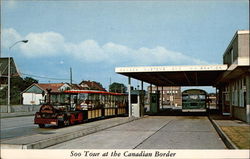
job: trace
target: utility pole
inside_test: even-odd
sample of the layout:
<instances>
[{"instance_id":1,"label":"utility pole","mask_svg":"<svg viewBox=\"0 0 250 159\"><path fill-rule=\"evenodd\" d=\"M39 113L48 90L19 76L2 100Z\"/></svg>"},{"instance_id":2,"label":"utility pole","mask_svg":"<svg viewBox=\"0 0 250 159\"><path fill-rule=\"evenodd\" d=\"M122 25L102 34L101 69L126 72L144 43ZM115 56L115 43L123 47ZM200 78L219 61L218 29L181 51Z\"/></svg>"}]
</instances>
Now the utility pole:
<instances>
[{"instance_id":1,"label":"utility pole","mask_svg":"<svg viewBox=\"0 0 250 159\"><path fill-rule=\"evenodd\" d=\"M70 66L70 84L72 84L72 68Z\"/></svg>"},{"instance_id":2,"label":"utility pole","mask_svg":"<svg viewBox=\"0 0 250 159\"><path fill-rule=\"evenodd\" d=\"M110 80L109 89L109 93L110 91L111 81L111 77L110 76Z\"/></svg>"}]
</instances>

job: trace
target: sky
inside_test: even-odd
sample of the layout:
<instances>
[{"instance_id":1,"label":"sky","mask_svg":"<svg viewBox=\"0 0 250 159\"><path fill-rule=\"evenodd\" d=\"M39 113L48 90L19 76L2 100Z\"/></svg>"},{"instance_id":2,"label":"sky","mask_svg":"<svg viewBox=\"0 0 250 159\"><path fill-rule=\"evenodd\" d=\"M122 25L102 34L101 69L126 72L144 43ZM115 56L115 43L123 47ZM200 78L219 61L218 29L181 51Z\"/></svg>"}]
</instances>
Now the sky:
<instances>
[{"instance_id":1,"label":"sky","mask_svg":"<svg viewBox=\"0 0 250 159\"><path fill-rule=\"evenodd\" d=\"M249 4L248 0L240 0L236 1L230 0L182 0L178 1L170 0L138 0L134 1L128 0L97 0L93 1L81 0L73 0L69 1L61 0L41 0L37 1L27 0L1 0L1 56L4 57L10 56L14 57L17 66L20 72L25 76L29 76L39 80L40 83L44 83L69 82L70 74L70 67L72 67L73 73L73 83L79 83L83 80L93 80L102 83L106 89L111 82L117 82L127 84L127 77L115 73L115 67L132 66L150 66L222 64L222 56L237 30L249 30ZM10 49L8 48L16 42L25 39L30 41L27 43L19 43ZM132 85L136 87L141 82L136 80L132 80ZM210 92L214 89L207 88Z\"/></svg>"}]
</instances>

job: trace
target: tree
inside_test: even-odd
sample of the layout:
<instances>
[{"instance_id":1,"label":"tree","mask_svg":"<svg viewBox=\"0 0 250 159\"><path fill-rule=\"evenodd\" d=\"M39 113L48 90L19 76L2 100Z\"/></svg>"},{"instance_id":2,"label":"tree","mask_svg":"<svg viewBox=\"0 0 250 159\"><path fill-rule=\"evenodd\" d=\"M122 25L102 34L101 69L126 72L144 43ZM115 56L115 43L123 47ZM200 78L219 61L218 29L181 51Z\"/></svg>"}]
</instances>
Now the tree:
<instances>
[{"instance_id":1,"label":"tree","mask_svg":"<svg viewBox=\"0 0 250 159\"><path fill-rule=\"evenodd\" d=\"M110 92L123 93L125 93L127 91L127 87L123 84L121 83L113 82L109 87Z\"/></svg>"},{"instance_id":2,"label":"tree","mask_svg":"<svg viewBox=\"0 0 250 159\"><path fill-rule=\"evenodd\" d=\"M25 89L34 83L38 83L38 80L34 79L30 77L25 77L24 80L24 88L25 86L24 90Z\"/></svg>"},{"instance_id":3,"label":"tree","mask_svg":"<svg viewBox=\"0 0 250 159\"><path fill-rule=\"evenodd\" d=\"M11 77L11 85L10 90L11 94L10 95L10 100L11 104L20 104L21 102L21 92L22 92L28 87L34 83L38 83L38 80L34 79L30 77L23 78L19 77ZM0 104L7 104L7 95L8 87L4 87L1 91L0 89Z\"/></svg>"}]
</instances>

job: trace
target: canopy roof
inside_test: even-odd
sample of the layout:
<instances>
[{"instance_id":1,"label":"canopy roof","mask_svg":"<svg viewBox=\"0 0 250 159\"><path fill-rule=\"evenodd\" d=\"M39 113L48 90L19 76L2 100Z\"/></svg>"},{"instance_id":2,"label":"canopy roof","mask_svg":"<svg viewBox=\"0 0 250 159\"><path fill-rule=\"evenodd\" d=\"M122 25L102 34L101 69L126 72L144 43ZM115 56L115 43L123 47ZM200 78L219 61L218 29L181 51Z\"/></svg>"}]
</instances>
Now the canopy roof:
<instances>
[{"instance_id":1,"label":"canopy roof","mask_svg":"<svg viewBox=\"0 0 250 159\"><path fill-rule=\"evenodd\" d=\"M227 65L192 65L188 66L158 66L136 67L117 67L115 70L116 73L120 74L136 79L158 86L213 86L215 85L217 80L222 74L224 72L227 70Z\"/></svg>"}]
</instances>

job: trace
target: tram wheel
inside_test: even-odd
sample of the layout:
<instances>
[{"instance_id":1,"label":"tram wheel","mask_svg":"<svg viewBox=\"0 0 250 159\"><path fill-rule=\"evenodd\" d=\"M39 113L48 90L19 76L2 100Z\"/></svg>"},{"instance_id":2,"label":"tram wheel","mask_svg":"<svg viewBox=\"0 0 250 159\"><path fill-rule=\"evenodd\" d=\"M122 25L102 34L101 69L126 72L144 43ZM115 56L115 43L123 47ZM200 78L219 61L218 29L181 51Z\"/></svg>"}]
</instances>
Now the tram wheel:
<instances>
[{"instance_id":1,"label":"tram wheel","mask_svg":"<svg viewBox=\"0 0 250 159\"><path fill-rule=\"evenodd\" d=\"M39 124L39 128L44 128L45 126L45 124Z\"/></svg>"},{"instance_id":2,"label":"tram wheel","mask_svg":"<svg viewBox=\"0 0 250 159\"><path fill-rule=\"evenodd\" d=\"M60 128L65 126L65 125L64 121L60 121L59 123L58 121L58 127Z\"/></svg>"},{"instance_id":3,"label":"tram wheel","mask_svg":"<svg viewBox=\"0 0 250 159\"><path fill-rule=\"evenodd\" d=\"M70 120L68 119L64 121L64 125L67 126L71 125L70 124Z\"/></svg>"}]
</instances>

